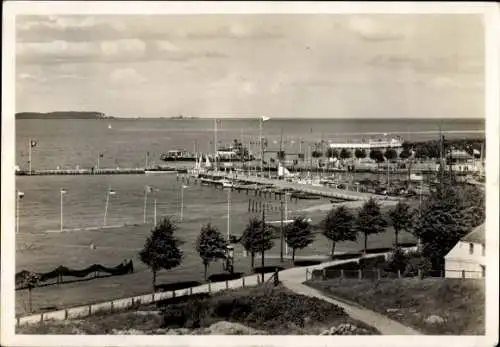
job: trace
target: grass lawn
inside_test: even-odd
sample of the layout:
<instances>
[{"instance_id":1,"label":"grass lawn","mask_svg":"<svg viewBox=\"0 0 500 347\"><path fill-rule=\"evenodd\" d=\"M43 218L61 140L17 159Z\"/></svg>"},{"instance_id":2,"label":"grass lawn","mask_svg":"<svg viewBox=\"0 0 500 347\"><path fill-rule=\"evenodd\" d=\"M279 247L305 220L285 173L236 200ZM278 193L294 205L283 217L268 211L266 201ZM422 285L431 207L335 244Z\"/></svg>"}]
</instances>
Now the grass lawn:
<instances>
[{"instance_id":1,"label":"grass lawn","mask_svg":"<svg viewBox=\"0 0 500 347\"><path fill-rule=\"evenodd\" d=\"M411 279L385 279L378 281L347 279L337 279L325 281L310 281L305 284L320 290L327 295L346 299L376 311L426 334L447 335L481 335L485 333L485 280L467 279L450 279L428 278L422 280L411 277ZM437 315L444 319L444 324L427 324L424 319L432 315Z\"/></svg>"},{"instance_id":2,"label":"grass lawn","mask_svg":"<svg viewBox=\"0 0 500 347\"><path fill-rule=\"evenodd\" d=\"M189 298L161 304L144 306L130 310L112 314L100 314L80 320L64 321L49 321L37 324L24 326L17 328L17 333L22 334L110 334L133 329L134 334L169 334L174 329L184 328L182 334L210 334L207 328L220 321L239 323L263 333L280 335L285 334L308 334L317 335L327 329L344 324L351 324L365 331L355 330L359 334L379 334L378 331L360 322L353 320L339 307L325 301L296 294L282 286L258 286L225 291L207 297Z\"/></svg>"},{"instance_id":3,"label":"grass lawn","mask_svg":"<svg viewBox=\"0 0 500 347\"><path fill-rule=\"evenodd\" d=\"M101 264L112 268L126 259L133 259L135 272L129 275L109 277L83 282L77 282L36 288L32 291L33 311L58 309L148 293L151 289L151 272L138 260L138 253L150 231L151 225L133 225L123 227L98 230L58 233L20 233L16 235L16 271L26 270L40 272L50 271L60 265L75 269L81 269L93 264ZM159 271L157 280L157 284L193 281L203 282L203 266L194 245L202 225L210 221L225 233L225 224L224 213L207 205L206 210L211 213L211 217L207 217L200 211L196 210L186 216L176 235L185 242L182 246L184 257L181 266L169 271ZM323 235L317 234L314 242L304 250L297 251L296 256L329 256L329 244ZM248 221L247 204L241 203L234 206L234 215L231 220L234 235L239 235ZM390 247L394 239L391 227L384 233L370 236L368 241L369 247ZM235 249L235 272L251 273L250 257L243 257L243 249L239 245ZM292 265L290 259L281 264L279 260L279 240L275 240L275 247L266 253L269 257L265 262L266 266L274 265L287 268ZM21 290L15 292L16 302L16 315L24 315L28 313L28 290ZM336 252L359 251L363 246L363 240L361 236L357 242L345 242L337 245ZM326 202L324 201L300 201L296 206L294 202L292 212ZM325 212L318 211L305 214L317 222L324 218ZM209 269L209 275L222 272L222 263L218 262L211 265ZM414 242L413 236L407 233L401 233L400 242ZM269 220L279 220L279 212L274 211L268 216ZM260 266L260 259L256 259L256 266ZM97 248L91 249L89 244L94 244ZM299 214L295 212L290 216Z\"/></svg>"}]
</instances>

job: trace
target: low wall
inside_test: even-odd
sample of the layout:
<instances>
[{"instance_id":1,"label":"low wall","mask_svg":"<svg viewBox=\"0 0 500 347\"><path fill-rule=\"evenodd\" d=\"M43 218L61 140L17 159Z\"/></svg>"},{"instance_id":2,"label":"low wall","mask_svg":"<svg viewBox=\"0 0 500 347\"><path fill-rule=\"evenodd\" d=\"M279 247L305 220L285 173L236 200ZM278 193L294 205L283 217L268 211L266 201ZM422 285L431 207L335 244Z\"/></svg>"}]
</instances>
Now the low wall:
<instances>
[{"instance_id":1,"label":"low wall","mask_svg":"<svg viewBox=\"0 0 500 347\"><path fill-rule=\"evenodd\" d=\"M213 293L229 289L235 289L248 286L255 286L261 283L261 273L223 282L210 283L184 289L153 293L126 298L97 303L60 310L30 315L16 318L16 326L39 323L44 321L53 320L64 320L87 317L99 312L111 312L131 308L137 305L150 304L174 297L187 296L203 293ZM265 281L269 280L275 273L269 273L264 275Z\"/></svg>"}]
</instances>

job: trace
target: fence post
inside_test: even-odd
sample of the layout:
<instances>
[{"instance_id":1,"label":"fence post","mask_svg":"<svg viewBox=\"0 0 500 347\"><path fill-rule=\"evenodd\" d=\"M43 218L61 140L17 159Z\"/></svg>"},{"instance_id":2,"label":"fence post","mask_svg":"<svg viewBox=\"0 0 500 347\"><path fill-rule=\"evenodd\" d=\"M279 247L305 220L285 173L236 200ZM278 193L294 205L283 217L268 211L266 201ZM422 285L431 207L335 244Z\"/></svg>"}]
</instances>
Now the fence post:
<instances>
[{"instance_id":1,"label":"fence post","mask_svg":"<svg viewBox=\"0 0 500 347\"><path fill-rule=\"evenodd\" d=\"M110 303L110 312L113 312L114 308L114 304L113 299ZM154 293L153 295L153 302L154 300Z\"/></svg>"},{"instance_id":2,"label":"fence post","mask_svg":"<svg viewBox=\"0 0 500 347\"><path fill-rule=\"evenodd\" d=\"M40 315L40 320L42 323L44 319L43 318L43 314L44 316L43 311Z\"/></svg>"},{"instance_id":3,"label":"fence post","mask_svg":"<svg viewBox=\"0 0 500 347\"><path fill-rule=\"evenodd\" d=\"M326 280L327 278L326 274L326 270L324 267L322 270L322 274L323 280Z\"/></svg>"},{"instance_id":4,"label":"fence post","mask_svg":"<svg viewBox=\"0 0 500 347\"><path fill-rule=\"evenodd\" d=\"M341 279L344 279L344 269L341 269L340 271L340 275Z\"/></svg>"},{"instance_id":5,"label":"fence post","mask_svg":"<svg viewBox=\"0 0 500 347\"><path fill-rule=\"evenodd\" d=\"M174 290L172 290L172 297L175 298L176 296L176 291Z\"/></svg>"},{"instance_id":6,"label":"fence post","mask_svg":"<svg viewBox=\"0 0 500 347\"><path fill-rule=\"evenodd\" d=\"M230 288L228 286L228 282L227 278L225 282L226 286L226 289Z\"/></svg>"},{"instance_id":7,"label":"fence post","mask_svg":"<svg viewBox=\"0 0 500 347\"><path fill-rule=\"evenodd\" d=\"M88 313L89 317L92 313L92 306L90 303Z\"/></svg>"},{"instance_id":8,"label":"fence post","mask_svg":"<svg viewBox=\"0 0 500 347\"><path fill-rule=\"evenodd\" d=\"M134 297L132 297L131 300L131 305L133 308L134 304Z\"/></svg>"},{"instance_id":9,"label":"fence post","mask_svg":"<svg viewBox=\"0 0 500 347\"><path fill-rule=\"evenodd\" d=\"M193 294L193 289L191 286L189 289L189 295L192 296Z\"/></svg>"},{"instance_id":10,"label":"fence post","mask_svg":"<svg viewBox=\"0 0 500 347\"><path fill-rule=\"evenodd\" d=\"M462 278L465 278L465 270L462 270Z\"/></svg>"},{"instance_id":11,"label":"fence post","mask_svg":"<svg viewBox=\"0 0 500 347\"><path fill-rule=\"evenodd\" d=\"M417 271L417 275L419 279L422 279L423 278L421 269L419 268Z\"/></svg>"},{"instance_id":12,"label":"fence post","mask_svg":"<svg viewBox=\"0 0 500 347\"><path fill-rule=\"evenodd\" d=\"M398 268L397 272L398 278L401 278L401 272Z\"/></svg>"},{"instance_id":13,"label":"fence post","mask_svg":"<svg viewBox=\"0 0 500 347\"><path fill-rule=\"evenodd\" d=\"M64 320L67 320L69 315L68 313L68 309L66 309L65 308L64 313L65 311Z\"/></svg>"},{"instance_id":14,"label":"fence post","mask_svg":"<svg viewBox=\"0 0 500 347\"><path fill-rule=\"evenodd\" d=\"M381 272L379 268L377 270L377 279L380 280L381 278Z\"/></svg>"},{"instance_id":15,"label":"fence post","mask_svg":"<svg viewBox=\"0 0 500 347\"><path fill-rule=\"evenodd\" d=\"M358 279L361 280L362 278L362 270L360 269L358 269Z\"/></svg>"},{"instance_id":16,"label":"fence post","mask_svg":"<svg viewBox=\"0 0 500 347\"><path fill-rule=\"evenodd\" d=\"M208 285L208 292L211 293L211 283L209 280Z\"/></svg>"},{"instance_id":17,"label":"fence post","mask_svg":"<svg viewBox=\"0 0 500 347\"><path fill-rule=\"evenodd\" d=\"M16 320L17 325L19 328L20 324L20 317L17 317Z\"/></svg>"}]
</instances>

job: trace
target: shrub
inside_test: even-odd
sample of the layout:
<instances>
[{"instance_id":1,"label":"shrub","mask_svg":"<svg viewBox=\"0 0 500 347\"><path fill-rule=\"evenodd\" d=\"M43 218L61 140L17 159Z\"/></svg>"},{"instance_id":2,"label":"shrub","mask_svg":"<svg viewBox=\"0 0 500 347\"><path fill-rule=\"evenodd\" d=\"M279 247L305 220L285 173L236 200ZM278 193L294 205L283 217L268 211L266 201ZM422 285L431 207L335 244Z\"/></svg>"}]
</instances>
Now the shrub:
<instances>
[{"instance_id":1,"label":"shrub","mask_svg":"<svg viewBox=\"0 0 500 347\"><path fill-rule=\"evenodd\" d=\"M392 272L394 273L399 271L402 273L404 272L407 266L408 262L408 258L404 251L400 248L396 248L385 265L384 270L388 272Z\"/></svg>"},{"instance_id":2,"label":"shrub","mask_svg":"<svg viewBox=\"0 0 500 347\"><path fill-rule=\"evenodd\" d=\"M222 281L238 279L242 277L244 273L240 272L239 273L235 273L231 274L232 273L226 273L214 274L208 277L208 280L211 282L218 282Z\"/></svg>"},{"instance_id":3,"label":"shrub","mask_svg":"<svg viewBox=\"0 0 500 347\"><path fill-rule=\"evenodd\" d=\"M258 274L265 273L271 273L276 271L276 269L279 271L285 270L284 269L283 267L271 266L265 266L263 267L257 267L253 269L253 273L260 273Z\"/></svg>"}]
</instances>

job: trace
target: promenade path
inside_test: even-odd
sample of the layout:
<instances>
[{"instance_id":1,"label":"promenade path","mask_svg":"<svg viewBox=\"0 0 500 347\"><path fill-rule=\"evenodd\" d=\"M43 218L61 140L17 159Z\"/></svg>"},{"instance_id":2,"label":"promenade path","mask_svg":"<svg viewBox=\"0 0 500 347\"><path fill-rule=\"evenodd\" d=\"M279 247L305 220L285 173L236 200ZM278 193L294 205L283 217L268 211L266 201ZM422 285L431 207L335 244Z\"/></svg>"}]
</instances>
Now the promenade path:
<instances>
[{"instance_id":1,"label":"promenade path","mask_svg":"<svg viewBox=\"0 0 500 347\"><path fill-rule=\"evenodd\" d=\"M362 322L377 329L382 335L420 335L421 333L380 314L356 304L338 300L326 296L317 290L308 286L303 284L303 273L299 267L280 272L280 279L284 286L297 294L318 298L343 308L351 318ZM315 267L310 267L310 269L320 269L326 266L321 264L323 266ZM331 262L328 266L335 264L340 262Z\"/></svg>"},{"instance_id":2,"label":"promenade path","mask_svg":"<svg viewBox=\"0 0 500 347\"><path fill-rule=\"evenodd\" d=\"M217 292L229 289L236 289L245 286L258 285L260 276L254 274L240 279L224 282L211 283L172 292L158 292L135 297L115 300L108 302L82 306L71 309L49 312L17 318L17 325L32 324L45 320L61 320L86 317L97 311L110 311L130 307L135 303L147 304L156 302L176 296L190 295L198 293ZM298 294L315 297L342 307L350 317L373 327L385 335L419 335L420 333L386 317L356 304L346 302L327 297L318 291L303 284L307 278L307 274L315 270L320 270L326 267L352 261L357 259L341 260L329 261L316 265L292 268L279 272L279 278L285 287ZM380 256L387 253L365 255L365 258ZM271 280L273 273L265 274L265 281Z\"/></svg>"}]
</instances>

